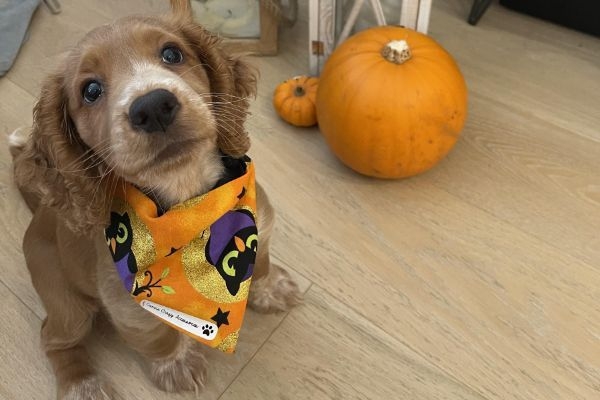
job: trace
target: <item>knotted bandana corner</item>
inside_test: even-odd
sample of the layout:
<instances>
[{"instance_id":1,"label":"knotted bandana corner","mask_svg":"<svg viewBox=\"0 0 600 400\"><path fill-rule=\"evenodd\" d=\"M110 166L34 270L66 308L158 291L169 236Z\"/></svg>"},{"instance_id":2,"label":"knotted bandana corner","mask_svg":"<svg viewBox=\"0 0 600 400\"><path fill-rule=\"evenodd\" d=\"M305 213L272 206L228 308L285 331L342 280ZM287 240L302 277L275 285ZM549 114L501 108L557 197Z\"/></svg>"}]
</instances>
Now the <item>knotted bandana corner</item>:
<instances>
[{"instance_id":1,"label":"knotted bandana corner","mask_svg":"<svg viewBox=\"0 0 600 400\"><path fill-rule=\"evenodd\" d=\"M143 308L173 327L201 342L229 353L234 351L244 316L258 242L256 223L256 198L253 163L247 157L236 165L235 179L219 184L210 192L177 205L162 214L153 201L131 184L119 185L112 208L110 225L105 230L106 240L119 275L126 289Z\"/></svg>"}]
</instances>

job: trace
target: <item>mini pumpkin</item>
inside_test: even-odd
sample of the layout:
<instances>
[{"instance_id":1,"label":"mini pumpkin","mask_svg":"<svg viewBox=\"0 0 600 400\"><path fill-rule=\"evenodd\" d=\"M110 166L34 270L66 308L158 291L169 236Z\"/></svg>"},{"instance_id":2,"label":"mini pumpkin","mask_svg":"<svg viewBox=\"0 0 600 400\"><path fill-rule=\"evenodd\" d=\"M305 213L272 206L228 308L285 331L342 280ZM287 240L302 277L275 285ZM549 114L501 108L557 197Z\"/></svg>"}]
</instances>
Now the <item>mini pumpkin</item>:
<instances>
[{"instance_id":1,"label":"mini pumpkin","mask_svg":"<svg viewBox=\"0 0 600 400\"><path fill-rule=\"evenodd\" d=\"M320 77L316 105L320 129L333 152L347 165L360 173L380 178L398 178L411 176L426 171L438 163L453 147L465 123L467 106L467 91L464 79L455 62L449 53L428 36L402 27L387 26L372 28L361 32L348 39L335 50L327 61Z\"/></svg>"},{"instance_id":2,"label":"mini pumpkin","mask_svg":"<svg viewBox=\"0 0 600 400\"><path fill-rule=\"evenodd\" d=\"M318 84L318 78L305 76L298 76L285 81L276 87L273 97L273 104L276 111L281 118L292 125L306 127L315 125L317 121L315 104Z\"/></svg>"}]
</instances>

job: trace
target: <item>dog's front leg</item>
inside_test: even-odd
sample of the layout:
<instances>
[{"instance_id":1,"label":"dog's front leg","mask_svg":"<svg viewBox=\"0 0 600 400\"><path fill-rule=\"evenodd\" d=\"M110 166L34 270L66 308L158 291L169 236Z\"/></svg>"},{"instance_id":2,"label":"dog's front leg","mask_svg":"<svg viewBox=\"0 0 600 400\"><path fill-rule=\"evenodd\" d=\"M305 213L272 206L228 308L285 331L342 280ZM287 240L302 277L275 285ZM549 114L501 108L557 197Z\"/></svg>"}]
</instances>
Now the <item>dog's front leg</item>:
<instances>
[{"instance_id":1,"label":"dog's front leg","mask_svg":"<svg viewBox=\"0 0 600 400\"><path fill-rule=\"evenodd\" d=\"M48 315L43 323L41 331L42 346L45 351L55 373L57 388L57 396L59 400L108 400L117 398L111 387L97 375L92 366L83 342L92 328L94 318L99 306L92 296L84 294L74 283L74 275L78 272L69 269L60 250L69 241L68 230L57 228L55 216L49 209L40 208L36 212L26 233L23 244L24 253L33 283ZM83 252L70 252L68 262L77 263L85 258ZM90 246L87 251L94 251Z\"/></svg>"},{"instance_id":2,"label":"dog's front leg","mask_svg":"<svg viewBox=\"0 0 600 400\"><path fill-rule=\"evenodd\" d=\"M157 387L167 392L192 391L199 392L205 384L207 367L207 362L202 353L200 344L166 325L137 304L125 290L109 257L104 243L100 242L98 246L99 253L107 255L107 259L104 266L99 267L98 276L99 289L102 301L112 322L116 329L129 346L145 357L150 363L151 378Z\"/></svg>"}]
</instances>

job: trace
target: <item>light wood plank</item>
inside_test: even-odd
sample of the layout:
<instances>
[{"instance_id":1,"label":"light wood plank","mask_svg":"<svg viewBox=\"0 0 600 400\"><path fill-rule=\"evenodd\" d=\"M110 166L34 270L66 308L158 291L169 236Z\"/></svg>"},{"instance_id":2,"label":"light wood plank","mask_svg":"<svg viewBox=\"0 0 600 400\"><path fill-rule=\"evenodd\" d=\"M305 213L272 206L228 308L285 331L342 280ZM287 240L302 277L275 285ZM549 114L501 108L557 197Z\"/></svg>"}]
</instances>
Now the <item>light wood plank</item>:
<instances>
[{"instance_id":1,"label":"light wood plank","mask_svg":"<svg viewBox=\"0 0 600 400\"><path fill-rule=\"evenodd\" d=\"M0 274L0 281L12 289L27 306L35 312L38 317L42 317L45 313L31 284L31 280L27 270L24 266L21 245L22 237L31 217L31 214L22 200L14 184L12 176L12 162L8 149L8 135L17 128L23 126L30 126L32 121L32 110L34 98L6 77L0 80L0 225L4 244L0 248L0 260L2 260L2 274Z\"/></svg>"},{"instance_id":2,"label":"light wood plank","mask_svg":"<svg viewBox=\"0 0 600 400\"><path fill-rule=\"evenodd\" d=\"M451 395L453 399L485 399L466 385L458 383L439 371L435 366L424 360L405 345L366 321L345 304L339 302L317 286L313 286L307 295L305 304L292 312L264 346L259 354L248 364L234 384L229 387L221 398L230 400L241 399L361 399L447 399ZM378 318L386 320L388 316L379 314Z\"/></svg>"},{"instance_id":3,"label":"light wood plank","mask_svg":"<svg viewBox=\"0 0 600 400\"><path fill-rule=\"evenodd\" d=\"M275 252L338 298L354 305L359 313L392 336L411 344L412 348L462 382L467 382L492 398L588 398L593 395L600 380L598 341L600 314L595 299L600 278L594 267L564 254L428 183L428 179L389 183L362 179L334 164L320 163L317 159L320 150L274 135L266 140L271 148L286 148L279 157L267 150L254 156L274 167L273 171L261 170L275 203L280 205L280 221L274 241ZM321 172L303 180L303 172L289 168L289 158L299 165L310 165ZM287 182L303 182L292 194L276 190ZM524 386L531 391L526 397L520 390ZM387 322L379 319L377 315L389 315Z\"/></svg>"},{"instance_id":4,"label":"light wood plank","mask_svg":"<svg viewBox=\"0 0 600 400\"><path fill-rule=\"evenodd\" d=\"M3 363L0 367L0 399L5 400L32 399L51 399L55 393L54 380L50 366L40 348L39 343L39 334L41 327L41 320L18 299L7 286L0 282L0 297L2 301L2 323L0 323L0 359Z\"/></svg>"},{"instance_id":5,"label":"light wood plank","mask_svg":"<svg viewBox=\"0 0 600 400\"><path fill-rule=\"evenodd\" d=\"M0 114L2 117L0 120L0 132L4 132L8 133L21 126L30 126L32 122L32 110L34 102L34 97L23 89L9 78L5 77L0 80Z\"/></svg>"}]
</instances>

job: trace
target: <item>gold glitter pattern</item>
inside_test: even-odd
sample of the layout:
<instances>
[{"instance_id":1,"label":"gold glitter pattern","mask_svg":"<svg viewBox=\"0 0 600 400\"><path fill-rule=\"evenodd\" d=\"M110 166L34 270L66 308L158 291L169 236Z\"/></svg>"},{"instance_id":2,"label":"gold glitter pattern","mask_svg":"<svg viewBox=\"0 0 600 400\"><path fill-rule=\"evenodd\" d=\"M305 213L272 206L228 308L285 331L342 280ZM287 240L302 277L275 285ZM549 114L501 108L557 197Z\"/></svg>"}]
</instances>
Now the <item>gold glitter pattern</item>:
<instances>
[{"instance_id":1,"label":"gold glitter pattern","mask_svg":"<svg viewBox=\"0 0 600 400\"><path fill-rule=\"evenodd\" d=\"M203 233L195 239L187 246L183 250L181 259L184 272L191 285L199 292L209 299L217 302L226 303L233 303L245 300L248 296L251 278L241 283L238 293L234 297L229 293L226 287L225 282L215 267L206 260L205 249L205 244L210 234L209 227Z\"/></svg>"},{"instance_id":2,"label":"gold glitter pattern","mask_svg":"<svg viewBox=\"0 0 600 400\"><path fill-rule=\"evenodd\" d=\"M177 204L171 207L170 210L181 210L193 207L199 204L203 201L204 201L207 196L207 194L203 194L205 195L198 196L185 201L183 203Z\"/></svg>"},{"instance_id":3,"label":"gold glitter pattern","mask_svg":"<svg viewBox=\"0 0 600 400\"><path fill-rule=\"evenodd\" d=\"M230 334L225 338L221 341L221 342L216 348L224 352L231 352L232 350L235 346L238 340L239 336L239 331L237 331Z\"/></svg>"}]
</instances>

